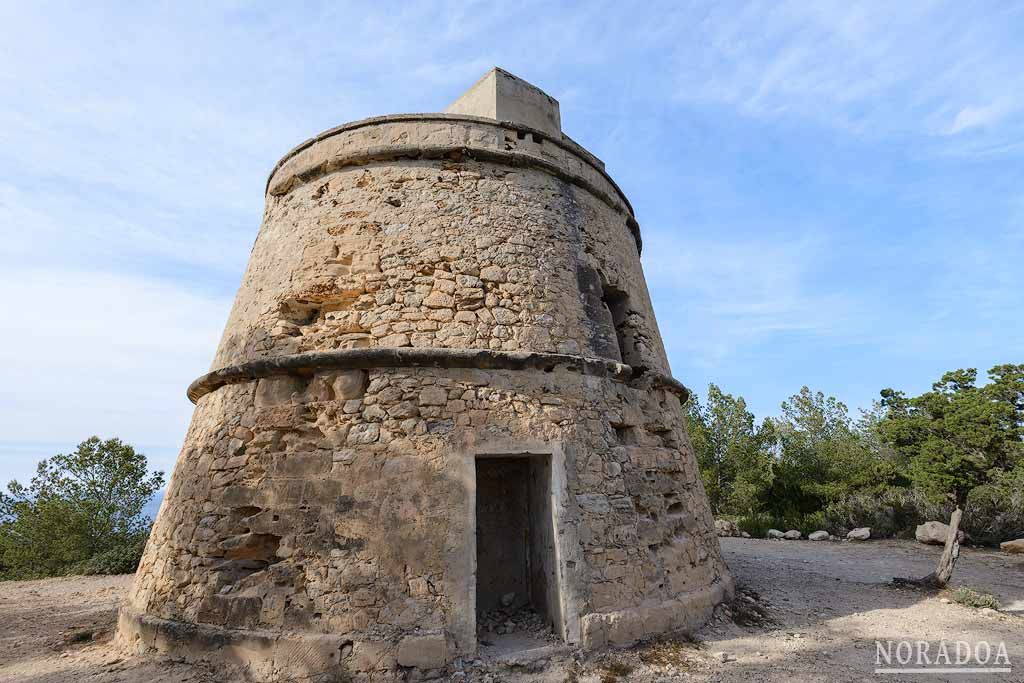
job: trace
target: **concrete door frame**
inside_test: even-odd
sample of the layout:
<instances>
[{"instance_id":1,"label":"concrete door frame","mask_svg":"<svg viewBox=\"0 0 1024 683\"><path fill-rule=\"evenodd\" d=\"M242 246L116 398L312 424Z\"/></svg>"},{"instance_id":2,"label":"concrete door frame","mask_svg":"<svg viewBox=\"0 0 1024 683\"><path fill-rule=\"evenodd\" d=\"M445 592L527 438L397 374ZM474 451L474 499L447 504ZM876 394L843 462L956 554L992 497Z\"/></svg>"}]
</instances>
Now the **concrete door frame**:
<instances>
[{"instance_id":1,"label":"concrete door frame","mask_svg":"<svg viewBox=\"0 0 1024 683\"><path fill-rule=\"evenodd\" d=\"M502 440L466 444L466 450L452 458L453 478L460 482L465 492L461 513L450 525L445 551L447 560L446 593L450 599L449 626L456 655L473 656L477 651L476 616L476 574L477 554L476 531L477 492L476 487L476 462L478 458L528 457L548 457L550 461L550 488L548 492L554 543L556 588L560 606L559 635L566 644L574 645L580 642L580 623L578 590L576 576L581 561L575 518L569 507L564 448L561 442L545 442L537 440Z\"/></svg>"}]
</instances>

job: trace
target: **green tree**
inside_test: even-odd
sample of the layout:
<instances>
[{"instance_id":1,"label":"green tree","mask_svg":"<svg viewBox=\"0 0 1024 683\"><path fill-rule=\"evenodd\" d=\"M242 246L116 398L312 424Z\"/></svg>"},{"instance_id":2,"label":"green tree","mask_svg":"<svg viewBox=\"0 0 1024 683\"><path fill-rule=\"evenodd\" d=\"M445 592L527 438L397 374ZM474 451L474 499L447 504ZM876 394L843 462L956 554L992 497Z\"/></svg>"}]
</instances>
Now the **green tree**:
<instances>
[{"instance_id":1,"label":"green tree","mask_svg":"<svg viewBox=\"0 0 1024 683\"><path fill-rule=\"evenodd\" d=\"M891 483L892 474L884 465L882 457L862 431L850 418L847 406L833 397L805 388L782 403L782 415L774 421L776 437L777 473L772 493L773 512L780 516L797 517L821 511L827 503L857 490Z\"/></svg>"},{"instance_id":2,"label":"green tree","mask_svg":"<svg viewBox=\"0 0 1024 683\"><path fill-rule=\"evenodd\" d=\"M772 465L766 447L772 440L770 425L755 427L753 414L748 411L744 399L724 393L714 384L709 384L707 402L703 406L695 395L688 404L687 417L688 431L696 453L703 481L714 513L750 513L758 510L772 479Z\"/></svg>"},{"instance_id":3,"label":"green tree","mask_svg":"<svg viewBox=\"0 0 1024 683\"><path fill-rule=\"evenodd\" d=\"M0 495L0 568L6 578L16 578L54 575L79 570L88 562L112 553L122 557L127 549L136 553L148 533L150 520L141 514L142 509L164 482L163 472L148 474L146 457L116 438L104 441L93 436L80 444L73 454L60 454L40 462L28 487L13 480Z\"/></svg>"},{"instance_id":4,"label":"green tree","mask_svg":"<svg viewBox=\"0 0 1024 683\"><path fill-rule=\"evenodd\" d=\"M935 500L945 499L954 506L945 548L935 572L911 583L943 587L950 579L959 553L957 534L965 505L972 490L1003 478L1024 460L1024 365L998 365L989 370L989 383L981 387L976 386L977 374L975 369L961 369L945 373L929 392L909 398L902 392L886 389L881 392L883 406L887 412L880 424L880 431L887 442L910 463L910 473L915 487Z\"/></svg>"}]
</instances>

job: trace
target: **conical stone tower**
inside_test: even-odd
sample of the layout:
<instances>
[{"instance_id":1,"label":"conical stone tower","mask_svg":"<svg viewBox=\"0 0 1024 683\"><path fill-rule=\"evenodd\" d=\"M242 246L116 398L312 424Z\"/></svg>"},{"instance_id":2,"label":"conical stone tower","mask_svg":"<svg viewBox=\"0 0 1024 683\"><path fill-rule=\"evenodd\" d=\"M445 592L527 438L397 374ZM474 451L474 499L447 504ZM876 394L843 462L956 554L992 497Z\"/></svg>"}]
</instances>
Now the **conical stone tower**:
<instances>
[{"instance_id":1,"label":"conical stone tower","mask_svg":"<svg viewBox=\"0 0 1024 683\"><path fill-rule=\"evenodd\" d=\"M640 265L640 233L629 203L598 159L561 133L558 102L513 75L495 68L443 113L385 116L342 125L301 144L280 161L269 177L263 222L210 373L194 381L187 393L197 408L132 590L120 614L119 639L128 647L243 665L256 680L285 680L346 671L369 680L402 677L411 667L431 671L478 652L478 618L492 610L532 606L566 645L593 649L699 624L732 589L682 418L686 389L672 378Z\"/></svg>"}]
</instances>

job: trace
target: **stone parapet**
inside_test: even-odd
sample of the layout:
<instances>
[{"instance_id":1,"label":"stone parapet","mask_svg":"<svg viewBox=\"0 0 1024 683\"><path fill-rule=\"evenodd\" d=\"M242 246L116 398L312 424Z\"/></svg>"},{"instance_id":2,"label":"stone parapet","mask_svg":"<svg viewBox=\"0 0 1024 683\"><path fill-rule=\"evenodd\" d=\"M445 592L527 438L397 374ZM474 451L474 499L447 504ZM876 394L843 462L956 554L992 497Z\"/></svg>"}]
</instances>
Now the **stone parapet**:
<instances>
[{"instance_id":1,"label":"stone parapet","mask_svg":"<svg viewBox=\"0 0 1024 683\"><path fill-rule=\"evenodd\" d=\"M480 117L455 114L400 114L363 119L330 129L299 145L281 159L269 176L266 189L268 195L278 196L344 168L394 160L446 159L454 161L473 159L524 168L537 168L559 179L576 185L597 197L623 216L623 226L632 236L638 252L643 248L640 229L628 199L604 168L603 162L570 139L517 123L491 120Z\"/></svg>"}]
</instances>

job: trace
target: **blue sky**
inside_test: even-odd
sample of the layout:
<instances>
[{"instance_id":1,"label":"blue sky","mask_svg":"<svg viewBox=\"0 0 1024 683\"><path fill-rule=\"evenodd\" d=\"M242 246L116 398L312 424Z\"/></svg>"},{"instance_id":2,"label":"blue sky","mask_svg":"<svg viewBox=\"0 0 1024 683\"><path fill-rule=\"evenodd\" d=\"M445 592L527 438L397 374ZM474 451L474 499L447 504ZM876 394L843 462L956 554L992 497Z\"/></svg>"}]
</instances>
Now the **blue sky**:
<instances>
[{"instance_id":1,"label":"blue sky","mask_svg":"<svg viewBox=\"0 0 1024 683\"><path fill-rule=\"evenodd\" d=\"M805 384L865 408L884 386L920 392L947 369L1024 361L1024 6L1016 3L601 3L219 4L5 3L0 6L0 439L0 481L29 476L37 459L68 448L92 434L121 436L170 471L192 411L183 391L209 364L261 218L265 175L289 147L343 121L386 113L441 110L489 68L499 64L560 99L564 131L599 156L633 202L645 238L644 264L674 374L702 394L709 380L745 397L758 416L777 414L779 402Z\"/></svg>"}]
</instances>

